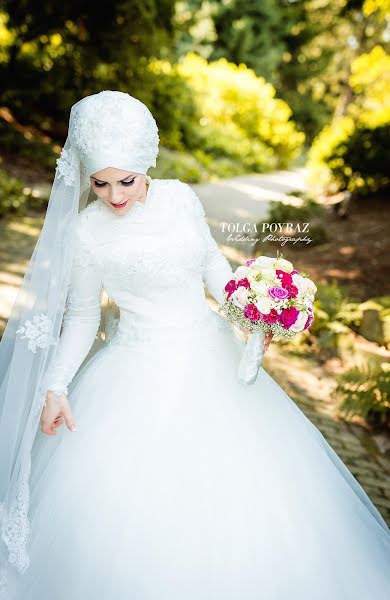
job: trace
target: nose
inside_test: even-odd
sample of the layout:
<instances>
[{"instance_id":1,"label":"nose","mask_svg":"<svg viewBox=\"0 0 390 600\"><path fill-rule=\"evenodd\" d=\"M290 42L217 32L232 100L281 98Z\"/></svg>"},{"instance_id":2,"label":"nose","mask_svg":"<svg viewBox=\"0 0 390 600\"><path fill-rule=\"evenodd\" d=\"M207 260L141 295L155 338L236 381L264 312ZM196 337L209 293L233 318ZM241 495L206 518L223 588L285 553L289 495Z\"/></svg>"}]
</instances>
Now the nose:
<instances>
[{"instance_id":1,"label":"nose","mask_svg":"<svg viewBox=\"0 0 390 600\"><path fill-rule=\"evenodd\" d=\"M123 200L122 196L123 196L122 190L119 189L114 186L112 186L108 198L110 202L114 204L118 204L122 202Z\"/></svg>"}]
</instances>

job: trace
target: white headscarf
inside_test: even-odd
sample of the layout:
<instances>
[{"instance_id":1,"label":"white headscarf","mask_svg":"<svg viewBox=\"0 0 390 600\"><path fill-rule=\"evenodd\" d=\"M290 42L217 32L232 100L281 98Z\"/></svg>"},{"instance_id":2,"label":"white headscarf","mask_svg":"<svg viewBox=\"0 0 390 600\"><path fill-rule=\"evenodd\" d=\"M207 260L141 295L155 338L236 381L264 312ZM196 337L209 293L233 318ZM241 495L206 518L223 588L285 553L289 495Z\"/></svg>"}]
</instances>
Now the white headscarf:
<instances>
[{"instance_id":1,"label":"white headscarf","mask_svg":"<svg viewBox=\"0 0 390 600\"><path fill-rule=\"evenodd\" d=\"M59 339L66 301L73 257L72 232L79 210L86 204L90 187L89 175L107 167L113 167L146 175L148 168L156 165L159 140L157 124L149 110L142 102L126 93L115 91L103 91L84 98L72 106L67 137L57 165L44 223L3 335L0 347L0 566L0 587L0 595L6 584L6 571L12 565L21 573L29 566L29 560L26 545L30 529L28 516L29 502L29 478L31 467L31 451L38 428L46 393L46 376L47 368L53 357Z\"/></svg>"}]
</instances>

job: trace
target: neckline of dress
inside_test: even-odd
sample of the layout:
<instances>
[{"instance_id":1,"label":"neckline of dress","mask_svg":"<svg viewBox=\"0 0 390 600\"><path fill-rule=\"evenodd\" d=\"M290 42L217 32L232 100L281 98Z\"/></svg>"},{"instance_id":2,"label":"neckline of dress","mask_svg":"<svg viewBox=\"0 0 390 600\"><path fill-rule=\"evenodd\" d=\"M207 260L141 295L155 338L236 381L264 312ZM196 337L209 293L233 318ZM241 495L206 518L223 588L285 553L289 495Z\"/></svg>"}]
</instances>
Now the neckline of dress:
<instances>
[{"instance_id":1,"label":"neckline of dress","mask_svg":"<svg viewBox=\"0 0 390 600\"><path fill-rule=\"evenodd\" d=\"M143 202L136 200L130 209L125 214L121 215L116 215L102 200L98 199L98 201L103 210L108 214L119 221L128 218L137 213L145 211L150 209L154 197L155 187L155 180L148 176L147 177L149 184L146 196L145 201Z\"/></svg>"}]
</instances>

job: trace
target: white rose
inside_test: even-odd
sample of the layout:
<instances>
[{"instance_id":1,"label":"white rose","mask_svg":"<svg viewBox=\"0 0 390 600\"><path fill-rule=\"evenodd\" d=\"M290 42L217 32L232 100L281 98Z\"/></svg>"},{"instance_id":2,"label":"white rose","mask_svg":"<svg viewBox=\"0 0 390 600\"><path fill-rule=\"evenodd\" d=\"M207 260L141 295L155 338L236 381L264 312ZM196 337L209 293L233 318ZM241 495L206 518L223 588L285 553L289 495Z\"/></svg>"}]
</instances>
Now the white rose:
<instances>
[{"instance_id":1,"label":"white rose","mask_svg":"<svg viewBox=\"0 0 390 600\"><path fill-rule=\"evenodd\" d=\"M293 274L292 277L294 285L298 288L300 294L308 294L312 296L317 290L316 285L309 278L303 277L298 274Z\"/></svg>"},{"instance_id":2,"label":"white rose","mask_svg":"<svg viewBox=\"0 0 390 600\"><path fill-rule=\"evenodd\" d=\"M307 289L305 278L298 274L293 274L292 277L293 283L298 289L299 294L302 295L306 293Z\"/></svg>"},{"instance_id":3,"label":"white rose","mask_svg":"<svg viewBox=\"0 0 390 600\"><path fill-rule=\"evenodd\" d=\"M303 330L308 317L308 313L306 311L302 311L298 316L296 322L288 329L294 332L299 332Z\"/></svg>"},{"instance_id":4,"label":"white rose","mask_svg":"<svg viewBox=\"0 0 390 600\"><path fill-rule=\"evenodd\" d=\"M303 304L307 307L312 307L313 303L313 297L310 295L305 295L302 299Z\"/></svg>"},{"instance_id":5,"label":"white rose","mask_svg":"<svg viewBox=\"0 0 390 600\"><path fill-rule=\"evenodd\" d=\"M253 281L255 282L251 283L251 288L259 295L268 297L268 293L269 285L266 281Z\"/></svg>"},{"instance_id":6,"label":"white rose","mask_svg":"<svg viewBox=\"0 0 390 600\"><path fill-rule=\"evenodd\" d=\"M272 306L272 302L270 298L264 298L258 298L255 302L255 304L260 312L264 314L269 314L271 310Z\"/></svg>"},{"instance_id":7,"label":"white rose","mask_svg":"<svg viewBox=\"0 0 390 600\"><path fill-rule=\"evenodd\" d=\"M243 286L241 286L235 290L231 295L230 297L233 301L234 304L240 308L244 307L247 303L249 292L249 290Z\"/></svg>"},{"instance_id":8,"label":"white rose","mask_svg":"<svg viewBox=\"0 0 390 600\"><path fill-rule=\"evenodd\" d=\"M304 278L306 279L307 290L308 290L310 294L314 295L317 291L317 287L313 281L308 278Z\"/></svg>"},{"instance_id":9,"label":"white rose","mask_svg":"<svg viewBox=\"0 0 390 600\"><path fill-rule=\"evenodd\" d=\"M271 257L263 256L258 256L253 264L253 266L260 267L268 267L272 265L273 266L275 262L275 259Z\"/></svg>"},{"instance_id":10,"label":"white rose","mask_svg":"<svg viewBox=\"0 0 390 600\"><path fill-rule=\"evenodd\" d=\"M284 271L288 273L292 273L291 272L294 268L291 262L285 259L280 258L276 260L275 265L275 269L279 269Z\"/></svg>"},{"instance_id":11,"label":"white rose","mask_svg":"<svg viewBox=\"0 0 390 600\"><path fill-rule=\"evenodd\" d=\"M274 284L276 280L275 277L275 271L273 267L269 268L270 267L264 267L259 270L259 274L261 275L262 279L270 283Z\"/></svg>"},{"instance_id":12,"label":"white rose","mask_svg":"<svg viewBox=\"0 0 390 600\"><path fill-rule=\"evenodd\" d=\"M246 277L249 272L251 271L250 267L243 265L245 266L239 266L236 270L234 275L236 279L240 279Z\"/></svg>"},{"instance_id":13,"label":"white rose","mask_svg":"<svg viewBox=\"0 0 390 600\"><path fill-rule=\"evenodd\" d=\"M252 287L252 283L257 281L256 278L256 277L258 274L258 273L251 270L246 276L248 280L251 284L251 288Z\"/></svg>"}]
</instances>

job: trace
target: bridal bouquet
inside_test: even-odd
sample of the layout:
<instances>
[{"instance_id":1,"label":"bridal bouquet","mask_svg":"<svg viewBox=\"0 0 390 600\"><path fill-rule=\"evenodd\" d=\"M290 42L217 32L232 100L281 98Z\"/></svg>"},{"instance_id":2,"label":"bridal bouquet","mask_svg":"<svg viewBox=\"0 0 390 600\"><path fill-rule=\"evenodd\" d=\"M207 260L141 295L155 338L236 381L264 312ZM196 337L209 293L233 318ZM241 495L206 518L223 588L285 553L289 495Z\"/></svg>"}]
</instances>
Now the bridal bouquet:
<instances>
[{"instance_id":1,"label":"bridal bouquet","mask_svg":"<svg viewBox=\"0 0 390 600\"><path fill-rule=\"evenodd\" d=\"M241 383L249 384L254 383L263 357L264 349L263 345L265 334L271 331L275 339L290 339L298 333L310 327L314 317L313 307L316 285L308 278L307 274L296 270L291 263L278 253L276 258L261 256L247 261L244 266L239 266L234 273L234 278L227 282L225 288L225 300L218 309L220 313L225 315L228 321L247 330L251 333L239 366L239 379Z\"/></svg>"}]
</instances>

